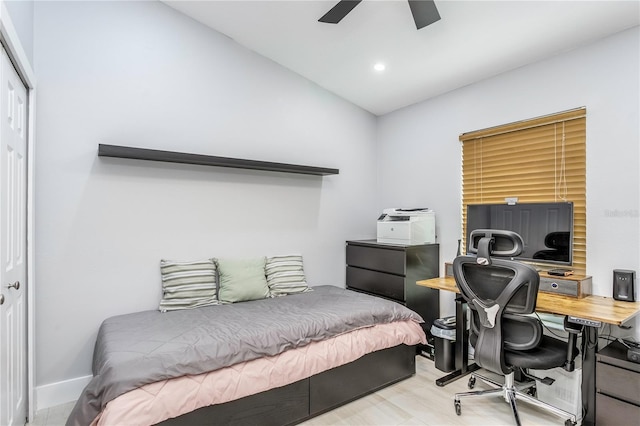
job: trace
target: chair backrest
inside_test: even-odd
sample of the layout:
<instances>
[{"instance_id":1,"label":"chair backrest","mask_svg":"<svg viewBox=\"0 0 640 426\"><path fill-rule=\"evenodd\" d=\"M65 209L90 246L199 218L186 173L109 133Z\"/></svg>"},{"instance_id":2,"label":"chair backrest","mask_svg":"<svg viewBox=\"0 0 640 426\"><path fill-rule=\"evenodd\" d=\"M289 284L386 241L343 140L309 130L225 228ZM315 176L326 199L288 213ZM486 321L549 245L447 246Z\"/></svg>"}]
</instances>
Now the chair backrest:
<instances>
[{"instance_id":1,"label":"chair backrest","mask_svg":"<svg viewBox=\"0 0 640 426\"><path fill-rule=\"evenodd\" d=\"M453 272L457 285L472 311L474 324L477 328L478 335L474 348L474 359L477 364L496 373L507 374L512 371L512 367L505 364L504 357L504 350L525 350L537 347L542 337L542 324L537 317L527 315L535 311L539 281L539 275L533 266L509 259L520 254L523 249L523 240L518 234L511 231L482 229L472 231L470 235L469 255L459 256L454 259Z\"/></svg>"}]
</instances>

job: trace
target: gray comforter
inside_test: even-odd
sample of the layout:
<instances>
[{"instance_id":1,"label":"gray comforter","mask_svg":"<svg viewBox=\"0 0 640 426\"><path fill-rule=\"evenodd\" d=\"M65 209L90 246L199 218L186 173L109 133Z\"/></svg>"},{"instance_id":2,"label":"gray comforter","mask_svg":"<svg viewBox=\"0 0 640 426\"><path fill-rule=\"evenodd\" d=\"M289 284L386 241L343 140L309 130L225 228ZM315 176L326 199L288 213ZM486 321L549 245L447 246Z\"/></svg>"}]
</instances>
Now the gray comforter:
<instances>
[{"instance_id":1,"label":"gray comforter","mask_svg":"<svg viewBox=\"0 0 640 426\"><path fill-rule=\"evenodd\" d=\"M397 303L331 286L321 286L308 293L255 301L170 312L148 311L108 318L100 327L94 351L93 378L84 390L67 420L67 426L88 425L109 401L128 391L149 383L190 374L199 374L265 356L270 356L359 328L377 324L410 319L422 322L422 318L414 312Z\"/></svg>"}]
</instances>

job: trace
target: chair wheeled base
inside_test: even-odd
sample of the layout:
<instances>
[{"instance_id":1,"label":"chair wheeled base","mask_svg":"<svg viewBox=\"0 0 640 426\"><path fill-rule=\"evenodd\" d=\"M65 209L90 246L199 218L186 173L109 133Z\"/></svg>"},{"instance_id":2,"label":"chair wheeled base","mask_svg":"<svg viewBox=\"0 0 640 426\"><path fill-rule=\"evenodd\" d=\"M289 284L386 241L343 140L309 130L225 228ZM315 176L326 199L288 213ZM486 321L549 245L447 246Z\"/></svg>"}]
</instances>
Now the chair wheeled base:
<instances>
[{"instance_id":1,"label":"chair wheeled base","mask_svg":"<svg viewBox=\"0 0 640 426\"><path fill-rule=\"evenodd\" d=\"M496 389L485 390L461 393L456 393L454 399L454 405L457 415L461 415L461 404L460 399L467 397L479 397L494 396L499 394L510 404L515 420L517 426L521 425L516 403L516 397L524 401L551 412L558 416L566 418L565 422L565 426L574 426L578 423L575 415L546 403L535 398L526 391L531 391L537 382L533 381L519 385L515 385L514 377L514 373L512 372L504 376L506 382L502 384L473 372L469 379L468 385L469 389L473 389L477 378L485 383L495 387Z\"/></svg>"}]
</instances>

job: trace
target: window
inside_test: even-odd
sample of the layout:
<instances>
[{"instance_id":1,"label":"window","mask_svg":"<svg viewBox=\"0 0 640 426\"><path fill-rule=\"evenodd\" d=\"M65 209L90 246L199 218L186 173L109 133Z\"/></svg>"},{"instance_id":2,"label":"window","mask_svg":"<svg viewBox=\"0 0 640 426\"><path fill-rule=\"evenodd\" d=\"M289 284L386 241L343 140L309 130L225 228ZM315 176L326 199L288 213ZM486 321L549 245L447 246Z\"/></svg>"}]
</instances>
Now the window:
<instances>
[{"instance_id":1,"label":"window","mask_svg":"<svg viewBox=\"0 0 640 426\"><path fill-rule=\"evenodd\" d=\"M546 202L569 201L574 204L573 269L578 274L586 274L586 107L546 116L462 134L459 139L462 143L462 217L463 239L466 234L466 213L468 204L499 203L505 202L505 198L517 197L519 202Z\"/></svg>"}]
</instances>

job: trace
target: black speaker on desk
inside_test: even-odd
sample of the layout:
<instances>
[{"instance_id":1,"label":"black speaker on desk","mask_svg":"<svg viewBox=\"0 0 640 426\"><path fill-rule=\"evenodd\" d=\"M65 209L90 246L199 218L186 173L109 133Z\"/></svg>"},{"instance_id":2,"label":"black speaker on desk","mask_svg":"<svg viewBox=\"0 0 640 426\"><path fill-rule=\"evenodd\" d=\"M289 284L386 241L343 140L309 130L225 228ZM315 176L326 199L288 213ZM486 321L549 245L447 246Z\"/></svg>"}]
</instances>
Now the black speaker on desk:
<instances>
[{"instance_id":1,"label":"black speaker on desk","mask_svg":"<svg viewBox=\"0 0 640 426\"><path fill-rule=\"evenodd\" d=\"M635 301L635 279L636 273L632 270L627 270L615 269L613 272L613 298L617 300L626 301Z\"/></svg>"}]
</instances>

